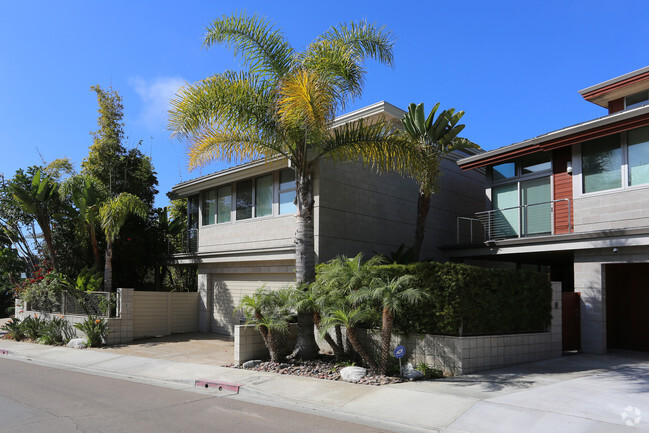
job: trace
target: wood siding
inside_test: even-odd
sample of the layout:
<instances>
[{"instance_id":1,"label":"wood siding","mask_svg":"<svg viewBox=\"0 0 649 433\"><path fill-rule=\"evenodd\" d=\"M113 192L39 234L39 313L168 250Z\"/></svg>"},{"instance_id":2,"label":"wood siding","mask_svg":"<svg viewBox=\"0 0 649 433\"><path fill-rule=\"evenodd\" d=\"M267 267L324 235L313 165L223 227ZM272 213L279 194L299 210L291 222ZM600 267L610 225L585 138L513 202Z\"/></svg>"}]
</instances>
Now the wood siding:
<instances>
[{"instance_id":1,"label":"wood siding","mask_svg":"<svg viewBox=\"0 0 649 433\"><path fill-rule=\"evenodd\" d=\"M613 100L609 101L608 105L609 113L610 114L618 112L624 110L624 98L620 98Z\"/></svg>"},{"instance_id":2,"label":"wood siding","mask_svg":"<svg viewBox=\"0 0 649 433\"><path fill-rule=\"evenodd\" d=\"M133 338L140 338L186 332L197 332L198 322L198 293L180 293L135 291L133 298Z\"/></svg>"},{"instance_id":3,"label":"wood siding","mask_svg":"<svg viewBox=\"0 0 649 433\"><path fill-rule=\"evenodd\" d=\"M566 172L567 162L571 160L571 147L553 150L553 187L554 195L553 200L569 199L571 202L556 202L554 205L554 234L560 234L568 233L571 231L573 215L573 204L572 175Z\"/></svg>"}]
</instances>

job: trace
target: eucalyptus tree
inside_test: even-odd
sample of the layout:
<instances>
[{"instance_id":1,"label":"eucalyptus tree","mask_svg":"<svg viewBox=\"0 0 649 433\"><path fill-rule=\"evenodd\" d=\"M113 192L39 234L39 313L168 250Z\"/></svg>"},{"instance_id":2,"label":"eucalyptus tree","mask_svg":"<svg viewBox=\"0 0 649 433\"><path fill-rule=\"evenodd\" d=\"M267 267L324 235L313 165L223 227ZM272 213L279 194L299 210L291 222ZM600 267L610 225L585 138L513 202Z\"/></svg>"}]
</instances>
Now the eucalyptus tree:
<instances>
[{"instance_id":1,"label":"eucalyptus tree","mask_svg":"<svg viewBox=\"0 0 649 433\"><path fill-rule=\"evenodd\" d=\"M466 139L457 136L464 129L465 124L457 124L464 115L464 111L455 112L453 108L441 111L435 119L435 115L441 103L437 103L426 118L423 103L417 104L411 103L401 122L416 156L413 161L410 171L411 176L417 180L419 188L415 229L415 242L413 254L415 262L419 259L423 242L426 220L429 211L431 197L437 189L440 175L440 163L443 157L456 150L468 148L479 148L479 146Z\"/></svg>"},{"instance_id":2,"label":"eucalyptus tree","mask_svg":"<svg viewBox=\"0 0 649 433\"><path fill-rule=\"evenodd\" d=\"M122 193L117 196L110 198L101 204L99 208L99 216L102 228L106 238L104 285L105 291L112 291L112 270L113 248L115 242L119 234L127 219L131 215L136 215L143 219L147 217L148 206L138 197L129 193Z\"/></svg>"},{"instance_id":3,"label":"eucalyptus tree","mask_svg":"<svg viewBox=\"0 0 649 433\"><path fill-rule=\"evenodd\" d=\"M216 19L207 29L203 45L208 48L218 44L226 44L239 56L247 70L238 72L226 71L182 88L171 104L169 127L178 138L189 142L189 166L193 168L218 160L233 162L280 157L287 158L295 171L297 213L295 238L296 254L296 279L298 284L313 281L315 274L314 229L313 169L324 156L341 161L361 161L378 169L406 171L408 164L402 147L393 145L399 140L388 124L380 120L370 124L361 120L331 129L336 112L361 95L366 70L365 61L371 58L390 67L393 63L393 35L383 28L363 22L344 24L329 29L300 52L292 48L283 34L268 21L260 17L242 14ZM295 355L307 358L317 354L310 313L302 312L298 315L300 330Z\"/></svg>"}]
</instances>

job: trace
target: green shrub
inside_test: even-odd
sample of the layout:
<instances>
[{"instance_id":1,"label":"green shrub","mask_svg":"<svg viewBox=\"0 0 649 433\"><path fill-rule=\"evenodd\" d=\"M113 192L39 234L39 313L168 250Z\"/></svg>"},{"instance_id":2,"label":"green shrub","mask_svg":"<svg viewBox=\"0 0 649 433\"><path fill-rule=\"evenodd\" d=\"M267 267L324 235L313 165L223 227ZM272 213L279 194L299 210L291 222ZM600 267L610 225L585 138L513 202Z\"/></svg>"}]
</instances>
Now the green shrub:
<instances>
[{"instance_id":1,"label":"green shrub","mask_svg":"<svg viewBox=\"0 0 649 433\"><path fill-rule=\"evenodd\" d=\"M42 333L38 340L39 343L51 345L61 345L67 343L73 336L73 331L70 325L63 316L53 318L43 326Z\"/></svg>"},{"instance_id":2,"label":"green shrub","mask_svg":"<svg viewBox=\"0 0 649 433\"><path fill-rule=\"evenodd\" d=\"M442 378L443 374L442 370L436 369L429 366L425 362L421 361L414 368L424 374L424 379L435 379Z\"/></svg>"},{"instance_id":3,"label":"green shrub","mask_svg":"<svg viewBox=\"0 0 649 433\"><path fill-rule=\"evenodd\" d=\"M7 331L7 338L19 341L25 338L25 335L21 321L18 318L12 317L6 324L2 326L2 330Z\"/></svg>"},{"instance_id":4,"label":"green shrub","mask_svg":"<svg viewBox=\"0 0 649 433\"><path fill-rule=\"evenodd\" d=\"M91 347L98 347L105 343L108 332L108 322L104 319L88 316L83 322L74 324L73 326L84 333L87 338L87 344Z\"/></svg>"},{"instance_id":5,"label":"green shrub","mask_svg":"<svg viewBox=\"0 0 649 433\"><path fill-rule=\"evenodd\" d=\"M27 317L21 322L20 326L26 338L36 341L44 334L47 322L40 317L36 314L37 315Z\"/></svg>"},{"instance_id":6,"label":"green shrub","mask_svg":"<svg viewBox=\"0 0 649 433\"><path fill-rule=\"evenodd\" d=\"M411 334L476 335L533 332L544 331L551 321L551 300L552 292L547 275L524 271L486 268L450 263L417 263L409 265L391 265L381 266L378 270L379 275L389 278L405 274L411 274L415 276L413 284L424 289L428 296L424 301L413 306L409 306L395 319L394 331L398 333Z\"/></svg>"}]
</instances>

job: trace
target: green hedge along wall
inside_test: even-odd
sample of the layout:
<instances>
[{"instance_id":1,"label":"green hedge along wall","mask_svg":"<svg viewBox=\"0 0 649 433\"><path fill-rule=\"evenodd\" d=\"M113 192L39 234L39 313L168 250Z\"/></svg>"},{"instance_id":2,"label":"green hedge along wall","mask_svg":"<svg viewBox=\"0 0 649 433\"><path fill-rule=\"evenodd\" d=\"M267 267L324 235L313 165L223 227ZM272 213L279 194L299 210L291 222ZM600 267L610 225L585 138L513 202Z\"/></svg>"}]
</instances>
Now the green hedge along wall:
<instances>
[{"instance_id":1,"label":"green hedge along wall","mask_svg":"<svg viewBox=\"0 0 649 433\"><path fill-rule=\"evenodd\" d=\"M389 265L378 267L379 276L391 278L405 274L415 275L415 284L425 290L429 296L425 301L404 310L395 320L394 333L410 334L477 335L534 332L545 331L551 320L551 308L552 290L548 275L539 273L505 269L493 269L450 263L436 263L432 262L407 265Z\"/></svg>"}]
</instances>

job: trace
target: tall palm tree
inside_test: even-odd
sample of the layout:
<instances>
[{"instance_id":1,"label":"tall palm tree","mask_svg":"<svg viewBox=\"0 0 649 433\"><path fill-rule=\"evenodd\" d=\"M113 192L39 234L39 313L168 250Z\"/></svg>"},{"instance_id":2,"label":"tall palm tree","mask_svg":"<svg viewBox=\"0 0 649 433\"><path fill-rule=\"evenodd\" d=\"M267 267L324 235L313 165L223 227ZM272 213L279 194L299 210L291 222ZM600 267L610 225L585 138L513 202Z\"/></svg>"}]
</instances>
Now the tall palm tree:
<instances>
[{"instance_id":1,"label":"tall palm tree","mask_svg":"<svg viewBox=\"0 0 649 433\"><path fill-rule=\"evenodd\" d=\"M414 275L403 275L399 277L386 280L378 278L373 280L370 286L360 291L354 297L357 302L363 302L369 300L377 301L381 304L382 310L382 329L381 360L379 370L382 374L386 374L390 351L390 344L395 314L399 314L403 310L405 306L415 304L425 297L425 292L419 288L411 286Z\"/></svg>"},{"instance_id":2,"label":"tall palm tree","mask_svg":"<svg viewBox=\"0 0 649 433\"><path fill-rule=\"evenodd\" d=\"M112 267L113 245L117 238L121 229L130 215L136 215L142 218L147 218L147 206L141 199L136 196L129 193L121 193L117 196L113 197L102 203L99 209L100 222L106 238L104 284L104 289L109 292L113 290L112 285Z\"/></svg>"},{"instance_id":3,"label":"tall palm tree","mask_svg":"<svg viewBox=\"0 0 649 433\"><path fill-rule=\"evenodd\" d=\"M417 104L411 103L402 121L406 136L408 137L416 155L410 173L419 182L419 191L415 233L414 260L418 262L423 242L426 220L429 210L431 197L436 189L440 175L439 166L442 158L453 151L468 148L479 148L479 146L466 139L457 136L464 129L465 124L457 124L464 114L462 110L456 113L454 108L443 110L435 120L435 115L441 103L436 104L426 118L423 103Z\"/></svg>"},{"instance_id":4,"label":"tall palm tree","mask_svg":"<svg viewBox=\"0 0 649 433\"><path fill-rule=\"evenodd\" d=\"M48 253L53 266L56 268L56 259L52 237L52 220L54 211L58 202L58 184L48 176L42 174L40 170L34 174L31 182L14 182L10 184L10 189L14 198L25 213L33 217L41 229Z\"/></svg>"},{"instance_id":5,"label":"tall palm tree","mask_svg":"<svg viewBox=\"0 0 649 433\"><path fill-rule=\"evenodd\" d=\"M101 224L99 210L102 203L107 200L109 194L96 178L86 175L76 175L71 177L62 183L60 189L61 199L68 197L77 209L79 213L79 217L86 227L92 247L95 269L101 269L101 264L99 248L96 233Z\"/></svg>"},{"instance_id":6,"label":"tall palm tree","mask_svg":"<svg viewBox=\"0 0 649 433\"><path fill-rule=\"evenodd\" d=\"M332 130L331 125L337 111L361 94L365 72L364 63L369 58L390 66L393 62L393 36L383 28L362 22L339 25L332 28L317 38L302 53L293 49L280 31L263 18L241 14L215 20L207 29L204 46L227 44L242 60L248 71L239 72L227 71L182 88L173 101L169 116L169 128L180 138L190 142L189 163L192 168L217 160L236 161L280 157L288 159L296 174L296 279L298 284L314 281L315 271L312 172L320 158L326 157L346 161L362 161L380 169L406 170L408 164L400 146L392 146L397 140L390 126L381 121L370 124L359 121ZM299 312L300 331L295 355L308 358L317 353L310 313Z\"/></svg>"}]
</instances>

